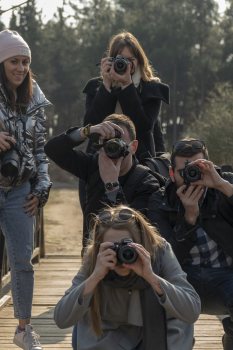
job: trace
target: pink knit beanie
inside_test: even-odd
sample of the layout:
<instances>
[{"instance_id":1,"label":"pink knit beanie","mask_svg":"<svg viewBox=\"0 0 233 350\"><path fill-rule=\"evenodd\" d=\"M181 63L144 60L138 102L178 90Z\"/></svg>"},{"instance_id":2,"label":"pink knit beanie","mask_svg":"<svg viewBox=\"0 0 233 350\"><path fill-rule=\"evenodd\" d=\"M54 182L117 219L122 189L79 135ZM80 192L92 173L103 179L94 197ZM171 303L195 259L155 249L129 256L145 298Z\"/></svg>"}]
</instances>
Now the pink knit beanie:
<instances>
[{"instance_id":1,"label":"pink knit beanie","mask_svg":"<svg viewBox=\"0 0 233 350\"><path fill-rule=\"evenodd\" d=\"M31 53L30 49L28 45L22 37L15 31L12 31L7 29L0 32L0 63L11 57L20 55L29 57L31 61Z\"/></svg>"}]
</instances>

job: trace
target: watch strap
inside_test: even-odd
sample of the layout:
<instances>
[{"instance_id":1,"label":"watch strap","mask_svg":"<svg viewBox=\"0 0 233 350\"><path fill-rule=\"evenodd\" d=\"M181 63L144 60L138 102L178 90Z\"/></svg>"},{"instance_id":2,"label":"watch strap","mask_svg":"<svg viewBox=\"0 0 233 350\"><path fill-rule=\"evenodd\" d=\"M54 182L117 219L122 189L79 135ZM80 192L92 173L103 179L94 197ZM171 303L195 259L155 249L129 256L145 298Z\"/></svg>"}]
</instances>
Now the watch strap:
<instances>
[{"instance_id":1,"label":"watch strap","mask_svg":"<svg viewBox=\"0 0 233 350\"><path fill-rule=\"evenodd\" d=\"M89 137L90 135L90 127L93 125L90 124L88 124L82 128L82 132L85 137Z\"/></svg>"}]
</instances>

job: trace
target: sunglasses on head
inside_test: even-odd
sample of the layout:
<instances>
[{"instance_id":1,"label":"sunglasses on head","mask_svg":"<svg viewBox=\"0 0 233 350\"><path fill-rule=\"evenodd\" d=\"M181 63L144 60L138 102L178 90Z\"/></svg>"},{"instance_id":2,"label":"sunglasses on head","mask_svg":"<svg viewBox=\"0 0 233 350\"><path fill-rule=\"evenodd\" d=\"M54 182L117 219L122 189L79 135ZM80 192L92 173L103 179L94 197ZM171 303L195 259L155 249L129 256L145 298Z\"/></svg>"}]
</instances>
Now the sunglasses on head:
<instances>
[{"instance_id":1,"label":"sunglasses on head","mask_svg":"<svg viewBox=\"0 0 233 350\"><path fill-rule=\"evenodd\" d=\"M183 140L176 142L173 146L172 150L172 154L180 153L184 154L185 153L189 153L192 151L201 150L199 151L204 151L206 148L205 143L201 140L195 139L193 140Z\"/></svg>"},{"instance_id":2,"label":"sunglasses on head","mask_svg":"<svg viewBox=\"0 0 233 350\"><path fill-rule=\"evenodd\" d=\"M130 209L125 208L118 211L117 212L106 210L102 211L98 216L98 220L103 223L123 223L129 221L133 219L133 220L135 219L135 215L134 214Z\"/></svg>"}]
</instances>

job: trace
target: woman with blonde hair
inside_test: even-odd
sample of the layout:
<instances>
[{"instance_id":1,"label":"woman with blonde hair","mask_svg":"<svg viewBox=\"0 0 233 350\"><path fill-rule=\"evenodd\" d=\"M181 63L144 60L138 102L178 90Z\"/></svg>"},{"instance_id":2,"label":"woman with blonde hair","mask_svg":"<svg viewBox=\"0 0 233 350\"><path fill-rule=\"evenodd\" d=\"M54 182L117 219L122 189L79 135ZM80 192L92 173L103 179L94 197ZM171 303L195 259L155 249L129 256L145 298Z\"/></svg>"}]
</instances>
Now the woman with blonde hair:
<instances>
[{"instance_id":1,"label":"woman with blonde hair","mask_svg":"<svg viewBox=\"0 0 233 350\"><path fill-rule=\"evenodd\" d=\"M78 324L77 340L77 350L97 350L118 350L122 349L131 350L154 350L156 345L156 350L191 350L193 342L193 325L200 312L200 300L196 292L186 279L186 275L182 270L169 245L139 212L128 207L121 205L116 207L104 209L95 217L92 231L93 241L84 259L83 265L73 280L72 286L57 304L54 315L55 321L60 328L65 328Z\"/></svg>"}]
</instances>

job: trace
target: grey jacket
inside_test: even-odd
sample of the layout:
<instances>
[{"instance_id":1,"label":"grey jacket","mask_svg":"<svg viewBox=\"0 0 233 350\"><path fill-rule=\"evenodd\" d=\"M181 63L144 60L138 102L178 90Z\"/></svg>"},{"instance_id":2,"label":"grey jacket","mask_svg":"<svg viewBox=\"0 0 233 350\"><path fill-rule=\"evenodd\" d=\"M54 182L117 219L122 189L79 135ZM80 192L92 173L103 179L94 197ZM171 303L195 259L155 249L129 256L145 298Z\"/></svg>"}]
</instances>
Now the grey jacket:
<instances>
[{"instance_id":1,"label":"grey jacket","mask_svg":"<svg viewBox=\"0 0 233 350\"><path fill-rule=\"evenodd\" d=\"M78 335L77 344L79 350L123 350L131 350L135 349L142 335L142 320L140 308L140 300L138 296L138 291L134 290L129 294L127 290L110 288L101 284L101 309L102 327L104 335L101 339L97 339L91 328L90 323L89 305L92 295L82 296L84 286L87 276L84 265L73 280L72 286L65 294L56 306L54 316L56 324L61 328L66 328L78 323ZM166 313L167 323L167 338L168 350L191 350L193 338L193 324L199 316L200 310L200 301L199 297L193 288L186 280L186 275L182 270L168 242L166 242L164 250L159 262L161 274L159 278L164 295L161 299L155 292L155 296L164 308Z\"/></svg>"},{"instance_id":2,"label":"grey jacket","mask_svg":"<svg viewBox=\"0 0 233 350\"><path fill-rule=\"evenodd\" d=\"M26 113L20 115L11 110L8 104L3 88L0 83L0 131L8 131L16 140L16 148L20 161L18 166L19 170L17 177L13 179L10 177L4 177L0 171L0 188L11 188L20 185L26 181L30 181L32 186L31 193L39 198L39 206L42 206L46 203L51 185L48 173L48 161L44 152L45 134L45 120L44 107L50 105L50 103L46 98L36 82L34 80L33 85L33 96L31 101L27 107ZM5 152L0 154L0 170L4 159Z\"/></svg>"}]
</instances>

